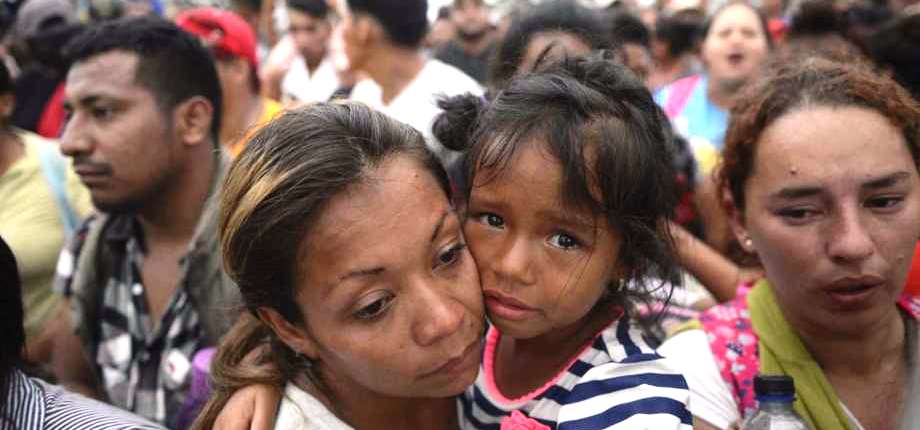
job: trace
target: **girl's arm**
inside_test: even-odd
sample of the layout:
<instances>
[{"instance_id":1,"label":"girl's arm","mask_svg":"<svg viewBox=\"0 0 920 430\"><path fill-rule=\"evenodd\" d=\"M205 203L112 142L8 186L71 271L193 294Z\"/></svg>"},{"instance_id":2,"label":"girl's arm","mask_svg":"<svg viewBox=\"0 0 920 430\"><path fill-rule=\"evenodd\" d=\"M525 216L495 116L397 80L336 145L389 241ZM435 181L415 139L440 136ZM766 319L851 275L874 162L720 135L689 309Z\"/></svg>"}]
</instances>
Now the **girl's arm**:
<instances>
[{"instance_id":1,"label":"girl's arm","mask_svg":"<svg viewBox=\"0 0 920 430\"><path fill-rule=\"evenodd\" d=\"M671 231L674 238L678 260L685 269L700 281L720 303L734 299L737 287L741 283L758 279L763 276L759 270L743 269L703 242L699 240L679 225L670 222Z\"/></svg>"}]
</instances>

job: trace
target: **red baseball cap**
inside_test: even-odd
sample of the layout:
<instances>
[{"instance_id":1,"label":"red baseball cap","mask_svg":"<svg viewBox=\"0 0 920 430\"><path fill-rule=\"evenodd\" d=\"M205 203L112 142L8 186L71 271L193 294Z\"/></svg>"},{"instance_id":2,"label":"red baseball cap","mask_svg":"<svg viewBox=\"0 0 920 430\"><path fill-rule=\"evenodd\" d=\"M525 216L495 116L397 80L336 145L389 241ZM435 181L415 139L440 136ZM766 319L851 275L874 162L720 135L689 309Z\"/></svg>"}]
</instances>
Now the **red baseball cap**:
<instances>
[{"instance_id":1,"label":"red baseball cap","mask_svg":"<svg viewBox=\"0 0 920 430\"><path fill-rule=\"evenodd\" d=\"M256 36L251 26L236 13L226 10L210 7L203 7L184 11L175 18L176 24L185 31L200 37L208 48L246 59L254 69L258 69L258 61L256 53Z\"/></svg>"}]
</instances>

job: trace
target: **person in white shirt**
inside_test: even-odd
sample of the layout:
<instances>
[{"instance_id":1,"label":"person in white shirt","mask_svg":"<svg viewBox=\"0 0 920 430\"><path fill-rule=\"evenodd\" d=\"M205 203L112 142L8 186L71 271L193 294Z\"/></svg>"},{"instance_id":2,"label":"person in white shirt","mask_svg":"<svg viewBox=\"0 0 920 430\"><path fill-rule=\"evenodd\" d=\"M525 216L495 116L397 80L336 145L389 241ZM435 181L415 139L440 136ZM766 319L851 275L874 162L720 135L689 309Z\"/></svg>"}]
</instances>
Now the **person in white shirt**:
<instances>
[{"instance_id":1,"label":"person in white shirt","mask_svg":"<svg viewBox=\"0 0 920 430\"><path fill-rule=\"evenodd\" d=\"M437 97L443 95L450 96L471 93L481 96L482 88L476 81L456 68L425 56L421 47L428 30L427 0L350 0L339 3L339 13L342 18L335 37L340 37L348 70L367 77L356 84L350 98L368 105L421 131L429 145L442 160L449 163L457 158L457 154L448 152L433 136L431 129L434 118L442 111L437 105Z\"/></svg>"},{"instance_id":2,"label":"person in white shirt","mask_svg":"<svg viewBox=\"0 0 920 430\"><path fill-rule=\"evenodd\" d=\"M305 103L329 100L341 84L330 57L328 48L332 27L330 20L330 8L325 0L287 0L288 35L279 42L270 55L263 73L266 89L265 96L284 102L296 101Z\"/></svg>"}]
</instances>

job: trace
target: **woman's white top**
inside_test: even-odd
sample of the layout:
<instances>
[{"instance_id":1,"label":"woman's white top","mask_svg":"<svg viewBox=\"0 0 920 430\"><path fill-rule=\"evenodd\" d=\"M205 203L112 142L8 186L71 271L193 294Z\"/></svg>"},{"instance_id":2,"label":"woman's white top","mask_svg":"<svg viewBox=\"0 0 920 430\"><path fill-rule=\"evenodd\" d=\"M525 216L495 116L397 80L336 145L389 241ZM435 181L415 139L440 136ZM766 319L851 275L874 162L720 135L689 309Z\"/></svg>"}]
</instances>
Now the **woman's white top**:
<instances>
[{"instance_id":1,"label":"woman's white top","mask_svg":"<svg viewBox=\"0 0 920 430\"><path fill-rule=\"evenodd\" d=\"M294 384L289 383L286 387L279 409L274 429L279 430L354 430L353 428L334 415L325 405L312 395L302 390Z\"/></svg>"}]
</instances>

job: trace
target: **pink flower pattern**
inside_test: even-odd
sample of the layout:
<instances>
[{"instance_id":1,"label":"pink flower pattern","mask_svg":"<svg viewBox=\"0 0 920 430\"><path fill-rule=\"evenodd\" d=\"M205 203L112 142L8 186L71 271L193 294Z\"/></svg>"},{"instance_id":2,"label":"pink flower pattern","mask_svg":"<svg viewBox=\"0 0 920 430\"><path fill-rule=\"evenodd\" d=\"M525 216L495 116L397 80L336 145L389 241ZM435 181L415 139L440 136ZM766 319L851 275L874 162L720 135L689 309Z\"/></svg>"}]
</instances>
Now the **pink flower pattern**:
<instances>
[{"instance_id":1,"label":"pink flower pattern","mask_svg":"<svg viewBox=\"0 0 920 430\"><path fill-rule=\"evenodd\" d=\"M753 387L753 381L759 370L759 338L754 331L751 321L747 297L753 286L752 284L746 284L739 287L735 301L711 308L700 315L699 320L707 334L710 346L718 368L723 379L731 389L742 418L755 410L756 404ZM920 298L904 293L897 304L915 319L920 319Z\"/></svg>"},{"instance_id":2,"label":"pink flower pattern","mask_svg":"<svg viewBox=\"0 0 920 430\"><path fill-rule=\"evenodd\" d=\"M500 430L552 430L549 426L542 424L537 421L526 416L518 410L512 411L510 416L502 417Z\"/></svg>"}]
</instances>

